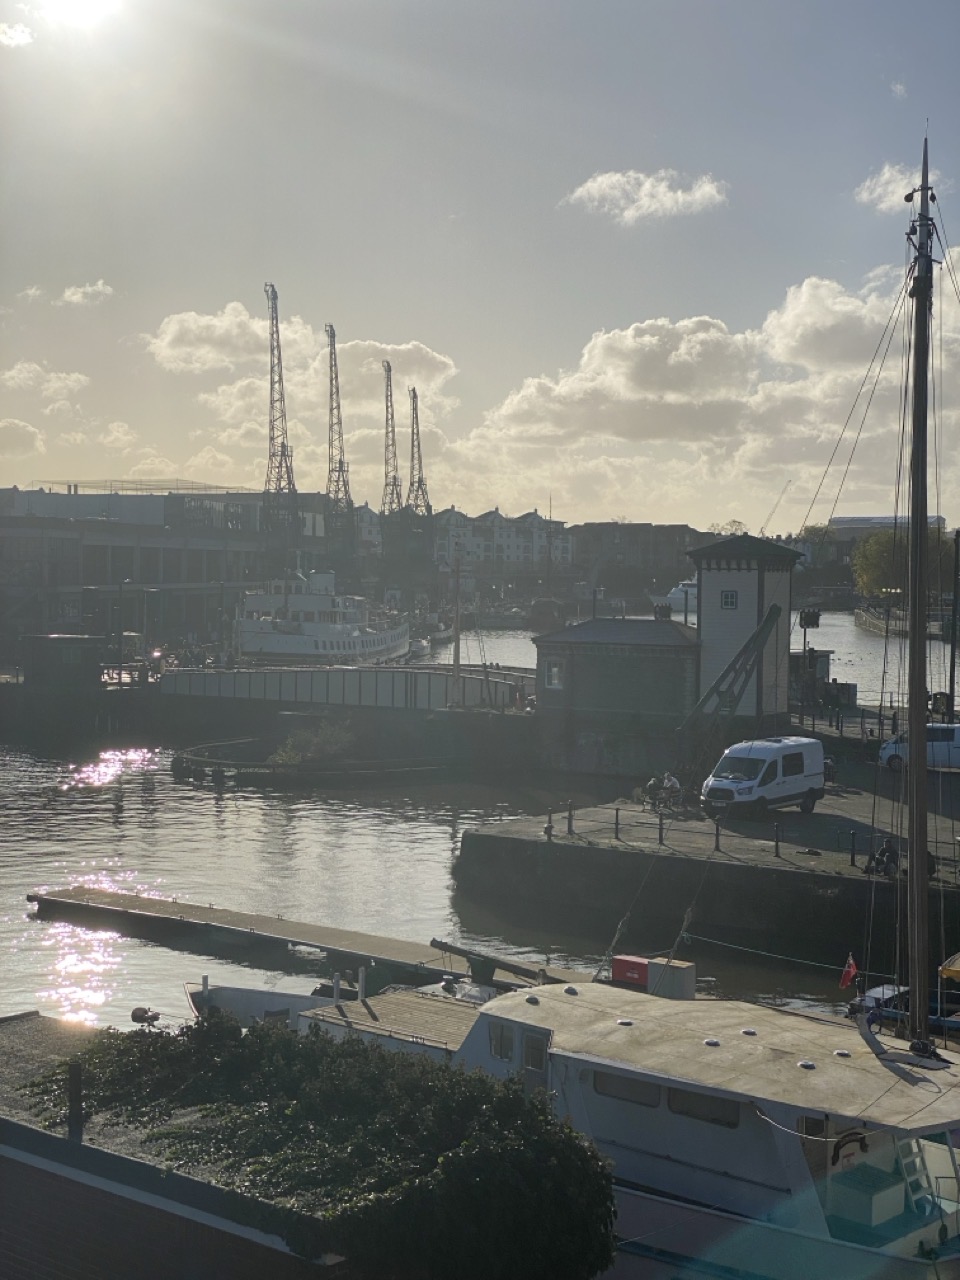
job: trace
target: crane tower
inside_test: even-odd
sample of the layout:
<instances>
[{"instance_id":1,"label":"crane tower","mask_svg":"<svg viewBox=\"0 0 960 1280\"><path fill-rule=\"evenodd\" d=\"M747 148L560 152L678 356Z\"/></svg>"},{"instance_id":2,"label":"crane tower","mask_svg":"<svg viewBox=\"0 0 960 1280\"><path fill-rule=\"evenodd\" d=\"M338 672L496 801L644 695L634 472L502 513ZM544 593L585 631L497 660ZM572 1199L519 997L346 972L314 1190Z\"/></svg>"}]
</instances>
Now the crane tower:
<instances>
[{"instance_id":1,"label":"crane tower","mask_svg":"<svg viewBox=\"0 0 960 1280\"><path fill-rule=\"evenodd\" d=\"M270 354L269 425L268 465L263 500L263 522L265 531L290 536L296 532L299 526L297 493L293 473L293 456L288 443L278 311L278 296L274 285L268 282L263 287L268 302Z\"/></svg>"},{"instance_id":2,"label":"crane tower","mask_svg":"<svg viewBox=\"0 0 960 1280\"><path fill-rule=\"evenodd\" d=\"M385 377L385 481L381 506L381 515L388 515L398 513L403 507L402 490L398 472L393 395L392 388L392 369L389 361L383 360L382 365Z\"/></svg>"},{"instance_id":3,"label":"crane tower","mask_svg":"<svg viewBox=\"0 0 960 1280\"><path fill-rule=\"evenodd\" d=\"M329 357L329 465L326 491L333 515L342 515L352 508L349 486L348 471L344 456L343 434L335 330L333 324L326 324L325 331L328 339Z\"/></svg>"},{"instance_id":4,"label":"crane tower","mask_svg":"<svg viewBox=\"0 0 960 1280\"><path fill-rule=\"evenodd\" d=\"M417 390L412 386L409 390L411 413L411 452L410 479L406 505L417 515L426 516L432 514L423 469L419 426Z\"/></svg>"}]
</instances>

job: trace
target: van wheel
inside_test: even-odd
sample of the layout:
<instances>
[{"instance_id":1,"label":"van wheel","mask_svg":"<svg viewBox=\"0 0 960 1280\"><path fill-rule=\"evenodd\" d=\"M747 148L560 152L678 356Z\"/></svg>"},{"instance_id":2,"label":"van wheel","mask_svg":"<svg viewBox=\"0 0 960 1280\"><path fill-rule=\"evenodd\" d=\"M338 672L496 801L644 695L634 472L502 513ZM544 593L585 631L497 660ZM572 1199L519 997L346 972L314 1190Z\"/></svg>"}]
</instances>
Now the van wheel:
<instances>
[{"instance_id":1,"label":"van wheel","mask_svg":"<svg viewBox=\"0 0 960 1280\"><path fill-rule=\"evenodd\" d=\"M903 759L899 755L895 754L890 756L887 762L887 766L892 772L897 773L901 772L903 768Z\"/></svg>"},{"instance_id":2,"label":"van wheel","mask_svg":"<svg viewBox=\"0 0 960 1280\"><path fill-rule=\"evenodd\" d=\"M814 811L816 802L814 797L808 794L802 798L799 804L800 811L806 814L812 813Z\"/></svg>"}]
</instances>

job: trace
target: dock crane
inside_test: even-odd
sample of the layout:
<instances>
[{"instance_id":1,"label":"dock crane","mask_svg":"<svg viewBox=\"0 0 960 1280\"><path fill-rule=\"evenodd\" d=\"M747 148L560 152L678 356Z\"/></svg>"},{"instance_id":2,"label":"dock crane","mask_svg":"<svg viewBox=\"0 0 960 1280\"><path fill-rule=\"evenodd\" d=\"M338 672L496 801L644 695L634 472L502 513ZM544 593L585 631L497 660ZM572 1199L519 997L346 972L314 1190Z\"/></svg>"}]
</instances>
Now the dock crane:
<instances>
[{"instance_id":1,"label":"dock crane","mask_svg":"<svg viewBox=\"0 0 960 1280\"><path fill-rule=\"evenodd\" d=\"M411 413L411 452L410 479L406 505L417 515L428 516L432 514L423 470L418 413L418 398L416 388L412 386L409 390Z\"/></svg>"},{"instance_id":2,"label":"dock crane","mask_svg":"<svg viewBox=\"0 0 960 1280\"><path fill-rule=\"evenodd\" d=\"M758 536L763 537L767 528L771 522L793 480L789 479L785 484L779 494L772 508L765 519L759 532Z\"/></svg>"},{"instance_id":3,"label":"dock crane","mask_svg":"<svg viewBox=\"0 0 960 1280\"><path fill-rule=\"evenodd\" d=\"M263 287L268 302L270 357L268 465L263 497L263 523L265 531L275 535L284 535L288 541L299 529L299 506L293 471L293 455L288 442L283 381L281 344L278 315L278 295L275 286L268 282Z\"/></svg>"},{"instance_id":4,"label":"dock crane","mask_svg":"<svg viewBox=\"0 0 960 1280\"><path fill-rule=\"evenodd\" d=\"M328 340L329 360L329 461L326 494L330 502L331 513L335 516L342 516L352 509L347 465L345 461L335 330L333 324L325 324L325 332Z\"/></svg>"},{"instance_id":5,"label":"dock crane","mask_svg":"<svg viewBox=\"0 0 960 1280\"><path fill-rule=\"evenodd\" d=\"M392 369L389 361L383 360L382 365L385 377L385 481L381 505L381 515L390 515L399 512L403 507L402 489L398 472L394 409L392 386Z\"/></svg>"}]
</instances>

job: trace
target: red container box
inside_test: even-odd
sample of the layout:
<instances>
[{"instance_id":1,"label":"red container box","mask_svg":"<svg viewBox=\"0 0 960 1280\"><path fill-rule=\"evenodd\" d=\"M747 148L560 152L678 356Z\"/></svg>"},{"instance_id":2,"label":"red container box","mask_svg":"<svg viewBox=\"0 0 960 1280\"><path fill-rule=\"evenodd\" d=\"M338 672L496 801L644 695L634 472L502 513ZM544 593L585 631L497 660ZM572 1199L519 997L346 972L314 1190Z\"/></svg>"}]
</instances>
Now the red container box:
<instances>
[{"instance_id":1,"label":"red container box","mask_svg":"<svg viewBox=\"0 0 960 1280\"><path fill-rule=\"evenodd\" d=\"M648 962L646 958L623 955L615 955L612 959L612 981L631 985L646 989L648 984Z\"/></svg>"}]
</instances>

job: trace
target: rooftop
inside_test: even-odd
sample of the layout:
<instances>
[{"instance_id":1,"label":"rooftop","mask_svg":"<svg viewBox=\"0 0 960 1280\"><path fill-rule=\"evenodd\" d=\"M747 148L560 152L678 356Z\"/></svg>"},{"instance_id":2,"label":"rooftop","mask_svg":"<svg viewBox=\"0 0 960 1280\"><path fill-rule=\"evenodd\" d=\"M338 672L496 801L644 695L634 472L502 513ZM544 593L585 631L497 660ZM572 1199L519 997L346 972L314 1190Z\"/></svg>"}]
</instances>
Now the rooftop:
<instances>
[{"instance_id":1,"label":"rooftop","mask_svg":"<svg viewBox=\"0 0 960 1280\"><path fill-rule=\"evenodd\" d=\"M337 1006L325 1006L302 1014L321 1028L328 1026L442 1047L452 1052L458 1051L478 1015L478 1007L468 1002L414 990L404 990L386 993L360 1002L353 1001Z\"/></svg>"},{"instance_id":2,"label":"rooftop","mask_svg":"<svg viewBox=\"0 0 960 1280\"><path fill-rule=\"evenodd\" d=\"M625 645L652 647L689 647L698 644L696 628L674 621L657 621L647 618L596 618L533 638L536 645L543 643Z\"/></svg>"}]
</instances>

